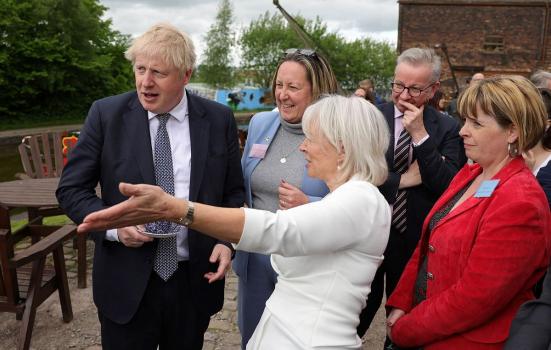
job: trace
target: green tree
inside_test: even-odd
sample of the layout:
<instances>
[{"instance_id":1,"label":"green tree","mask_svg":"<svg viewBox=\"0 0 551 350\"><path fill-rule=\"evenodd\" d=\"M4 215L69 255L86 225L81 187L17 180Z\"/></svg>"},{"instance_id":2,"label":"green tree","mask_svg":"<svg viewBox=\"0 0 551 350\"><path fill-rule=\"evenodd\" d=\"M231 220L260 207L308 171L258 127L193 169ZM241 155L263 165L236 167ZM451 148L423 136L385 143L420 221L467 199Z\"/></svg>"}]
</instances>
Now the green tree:
<instances>
[{"instance_id":1,"label":"green tree","mask_svg":"<svg viewBox=\"0 0 551 350\"><path fill-rule=\"evenodd\" d=\"M303 46L301 42L294 32L287 24L286 20L280 14L271 14L267 11L257 19L252 21L242 32L239 41L242 52L241 59L241 65L242 69L254 72L253 81L263 87L269 87L275 69L285 49L290 48L298 48ZM301 24L305 24L304 18L296 18Z\"/></svg>"},{"instance_id":2,"label":"green tree","mask_svg":"<svg viewBox=\"0 0 551 350\"><path fill-rule=\"evenodd\" d=\"M396 55L394 47L386 42L377 42L368 38L358 39L348 43L338 32L330 32L324 22L318 17L313 20L295 16L297 21L311 37L316 44L326 55L342 88L346 90L352 90L359 81L368 78L372 78L377 87L386 87L392 76ZM242 69L253 71L255 82L261 86L268 87L275 69L285 49L303 47L302 43L296 34L281 15L267 12L252 22L241 33L240 42L242 53Z\"/></svg>"},{"instance_id":3,"label":"green tree","mask_svg":"<svg viewBox=\"0 0 551 350\"><path fill-rule=\"evenodd\" d=\"M232 27L233 21L233 8L230 0L221 0L219 4L216 20L210 28L205 37L206 49L204 54L205 58L200 67L200 79L206 83L213 87L232 87L234 84L234 74L232 64L232 50L235 45L235 33Z\"/></svg>"},{"instance_id":4,"label":"green tree","mask_svg":"<svg viewBox=\"0 0 551 350\"><path fill-rule=\"evenodd\" d=\"M92 101L104 96L122 92L132 87L132 74L130 66L122 55L128 44L128 37L110 29L111 21L101 19L106 9L96 0L4 0L0 13L0 88L3 92L0 97L0 113L11 118L27 118L32 117L37 119L84 116Z\"/></svg>"}]
</instances>

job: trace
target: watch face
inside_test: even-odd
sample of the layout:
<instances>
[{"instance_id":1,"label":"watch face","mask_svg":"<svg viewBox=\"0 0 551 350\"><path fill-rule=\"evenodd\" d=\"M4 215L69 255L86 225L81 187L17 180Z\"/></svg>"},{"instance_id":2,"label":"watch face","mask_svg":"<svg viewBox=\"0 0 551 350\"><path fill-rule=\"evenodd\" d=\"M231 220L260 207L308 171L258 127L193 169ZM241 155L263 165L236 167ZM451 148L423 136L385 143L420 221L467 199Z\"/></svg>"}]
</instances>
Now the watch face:
<instances>
[{"instance_id":1,"label":"watch face","mask_svg":"<svg viewBox=\"0 0 551 350\"><path fill-rule=\"evenodd\" d=\"M186 216L186 217L182 219L182 224L187 227L188 226L193 222L193 219Z\"/></svg>"}]
</instances>

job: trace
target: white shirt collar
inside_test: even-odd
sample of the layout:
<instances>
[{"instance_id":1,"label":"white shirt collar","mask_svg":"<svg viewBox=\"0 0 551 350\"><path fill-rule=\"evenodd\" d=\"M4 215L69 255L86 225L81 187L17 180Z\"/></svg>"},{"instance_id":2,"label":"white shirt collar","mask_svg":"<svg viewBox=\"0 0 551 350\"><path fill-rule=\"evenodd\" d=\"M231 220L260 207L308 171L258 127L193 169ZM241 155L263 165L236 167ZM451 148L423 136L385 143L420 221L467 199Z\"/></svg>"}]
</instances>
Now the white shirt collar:
<instances>
[{"instance_id":1,"label":"white shirt collar","mask_svg":"<svg viewBox=\"0 0 551 350\"><path fill-rule=\"evenodd\" d=\"M403 114L396 106L395 104L394 107L394 118L400 118L404 115Z\"/></svg>"},{"instance_id":2,"label":"white shirt collar","mask_svg":"<svg viewBox=\"0 0 551 350\"><path fill-rule=\"evenodd\" d=\"M185 88L184 91L182 98L178 104L171 110L167 113L169 113L179 122L185 121L184 120L188 114L187 94ZM150 111L148 111L148 119L150 120L156 117L157 113L154 113Z\"/></svg>"}]
</instances>

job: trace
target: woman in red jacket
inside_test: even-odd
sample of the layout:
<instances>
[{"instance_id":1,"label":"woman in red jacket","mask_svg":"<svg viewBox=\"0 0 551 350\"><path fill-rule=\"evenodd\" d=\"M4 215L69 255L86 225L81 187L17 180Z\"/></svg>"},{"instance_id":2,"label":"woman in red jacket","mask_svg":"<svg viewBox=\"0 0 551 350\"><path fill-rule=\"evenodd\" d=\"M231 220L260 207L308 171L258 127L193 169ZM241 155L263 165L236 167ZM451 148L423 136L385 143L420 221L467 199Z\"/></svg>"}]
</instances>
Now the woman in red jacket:
<instances>
[{"instance_id":1,"label":"woman in red jacket","mask_svg":"<svg viewBox=\"0 0 551 350\"><path fill-rule=\"evenodd\" d=\"M545 195L520 155L535 145L541 138L545 129L546 117L545 107L537 90L527 79L516 76L485 79L470 86L459 98L459 112L466 120L461 132L467 156L474 161L475 165L466 165L455 177L447 190L437 202L425 220L422 237L397 286L386 305L391 309L387 322L389 336L397 347L431 349L502 349L512 320L521 303L533 298L532 288L544 272L551 256L551 218Z\"/></svg>"}]
</instances>

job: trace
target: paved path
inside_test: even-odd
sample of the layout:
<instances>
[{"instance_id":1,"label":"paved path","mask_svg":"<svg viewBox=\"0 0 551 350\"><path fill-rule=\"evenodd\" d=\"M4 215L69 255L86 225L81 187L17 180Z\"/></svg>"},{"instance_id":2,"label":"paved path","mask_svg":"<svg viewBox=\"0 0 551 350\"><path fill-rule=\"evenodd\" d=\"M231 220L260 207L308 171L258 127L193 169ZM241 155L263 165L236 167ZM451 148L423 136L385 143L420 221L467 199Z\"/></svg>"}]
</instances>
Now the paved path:
<instances>
[{"instance_id":1,"label":"paved path","mask_svg":"<svg viewBox=\"0 0 551 350\"><path fill-rule=\"evenodd\" d=\"M70 349L101 350L101 342L96 308L93 303L91 285L91 258L93 251L93 242L88 242L89 279L87 289L76 289L76 258L70 241L65 246L66 259L74 318L71 322L66 324L62 322L58 294L54 294L38 309L32 338L31 349L49 350ZM240 350L240 336L236 325L237 317L236 311L237 295L237 277L231 272L228 276L226 282L225 302L222 310L213 317L205 337L204 350ZM0 313L0 350L16 349L16 339L20 324L12 313ZM381 350L384 337L384 315L381 307L372 327L364 339L364 350Z\"/></svg>"},{"instance_id":2,"label":"paved path","mask_svg":"<svg viewBox=\"0 0 551 350\"><path fill-rule=\"evenodd\" d=\"M76 284L77 279L76 270L76 257L71 240L64 245L74 319L69 323L62 323L58 294L54 293L50 298L39 307L36 318L31 345L31 349L49 350L72 349L101 350L101 342L99 325L96 308L93 303L92 296L91 268L93 251L93 242L88 241L88 287L84 289L77 289ZM205 335L204 350L240 350L240 337L237 326L237 277L231 271L226 278L225 301L222 310L211 318L209 329ZM0 350L8 350L15 349L17 336L21 322L15 320L15 315L11 313L0 313ZM385 333L383 308L381 308L374 321L372 327L364 338L363 350L381 350Z\"/></svg>"}]
</instances>

